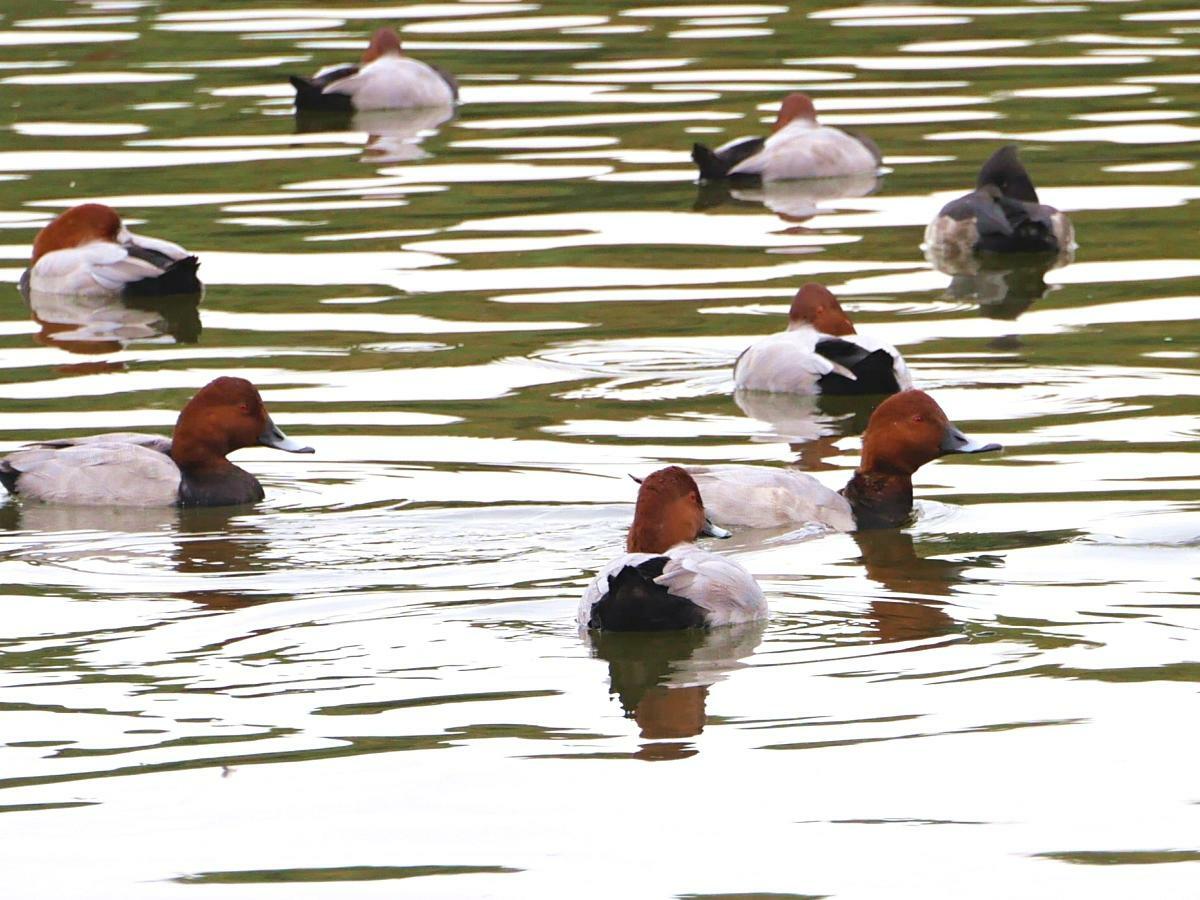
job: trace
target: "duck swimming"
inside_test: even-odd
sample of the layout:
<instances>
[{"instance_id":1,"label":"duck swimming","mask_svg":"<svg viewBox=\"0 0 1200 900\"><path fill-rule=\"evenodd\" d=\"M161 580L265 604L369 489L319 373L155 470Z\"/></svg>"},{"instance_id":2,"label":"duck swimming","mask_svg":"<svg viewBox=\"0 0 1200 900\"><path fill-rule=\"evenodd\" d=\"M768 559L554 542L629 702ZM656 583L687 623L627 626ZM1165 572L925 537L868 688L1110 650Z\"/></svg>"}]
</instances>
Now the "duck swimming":
<instances>
[{"instance_id":1,"label":"duck swimming","mask_svg":"<svg viewBox=\"0 0 1200 900\"><path fill-rule=\"evenodd\" d=\"M833 531L847 532L859 529L900 527L912 515L912 476L921 466L946 454L991 452L1002 449L999 444L974 442L953 425L933 398L921 390L906 390L886 398L870 417L863 438L861 462L848 484L840 492L827 488L811 475L790 469L777 469L754 466L688 467L702 495L705 508L725 523L763 529L791 524L820 524Z\"/></svg>"},{"instance_id":2,"label":"duck swimming","mask_svg":"<svg viewBox=\"0 0 1200 900\"><path fill-rule=\"evenodd\" d=\"M1058 253L1071 250L1075 246L1073 225L1064 213L1040 202L1031 179L1021 162L1015 145L1007 145L994 152L980 169L975 190L945 205L925 231L925 245L941 257L952 258L978 252L1013 253Z\"/></svg>"},{"instance_id":3,"label":"duck swimming","mask_svg":"<svg viewBox=\"0 0 1200 900\"><path fill-rule=\"evenodd\" d=\"M202 287L197 277L198 258L176 244L163 240L134 234L125 227L116 211L104 204L86 203L66 210L42 229L34 239L30 266L20 279L21 291L83 296L119 295L138 296L199 293Z\"/></svg>"},{"instance_id":4,"label":"duck swimming","mask_svg":"<svg viewBox=\"0 0 1200 900\"><path fill-rule=\"evenodd\" d=\"M438 68L402 54L400 39L394 30L384 27L376 30L358 65L336 65L321 69L310 79L289 75L289 80L295 89L297 110L321 110L333 112L343 112L441 106L451 106L458 98L456 79Z\"/></svg>"},{"instance_id":5,"label":"duck swimming","mask_svg":"<svg viewBox=\"0 0 1200 900\"><path fill-rule=\"evenodd\" d=\"M869 336L857 334L854 326L834 295L821 284L809 283L802 286L795 296L790 309L788 330L766 337L747 348L734 365L735 390L806 394L890 394L913 387L907 364L894 347Z\"/></svg>"},{"instance_id":6,"label":"duck swimming","mask_svg":"<svg viewBox=\"0 0 1200 900\"><path fill-rule=\"evenodd\" d=\"M882 158L877 146L868 138L817 123L813 102L805 93L792 93L783 100L771 133L766 139L760 137L735 139L713 150L699 143L693 145L692 158L699 168L701 179L707 181L744 177L760 178L764 181L838 177L877 171Z\"/></svg>"},{"instance_id":7,"label":"duck swimming","mask_svg":"<svg viewBox=\"0 0 1200 900\"><path fill-rule=\"evenodd\" d=\"M625 553L599 571L581 599L577 617L580 628L628 631L654 631L721 626L757 620L767 616L766 600L753 577L736 562L696 546L693 542L700 534L727 538L730 534L708 522L696 483L683 468L672 466L654 472L641 482Z\"/></svg>"},{"instance_id":8,"label":"duck swimming","mask_svg":"<svg viewBox=\"0 0 1200 900\"><path fill-rule=\"evenodd\" d=\"M199 391L181 410L171 439L145 434L123 432L33 443L0 458L0 481L10 493L31 500L58 504L156 507L175 506L224 506L256 502L265 498L262 486L251 474L227 461L226 454L241 448L262 445L294 453L310 453L314 450L286 436L271 420L255 387L244 378L218 377Z\"/></svg>"}]
</instances>

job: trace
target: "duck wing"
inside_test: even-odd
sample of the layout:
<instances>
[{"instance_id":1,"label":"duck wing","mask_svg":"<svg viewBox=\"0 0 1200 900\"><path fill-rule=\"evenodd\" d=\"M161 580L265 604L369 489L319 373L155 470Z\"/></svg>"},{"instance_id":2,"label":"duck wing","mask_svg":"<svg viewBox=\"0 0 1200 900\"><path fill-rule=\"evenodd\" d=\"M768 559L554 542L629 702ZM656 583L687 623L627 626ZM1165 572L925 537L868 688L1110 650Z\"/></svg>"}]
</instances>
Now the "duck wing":
<instances>
[{"instance_id":1,"label":"duck wing","mask_svg":"<svg viewBox=\"0 0 1200 900\"><path fill-rule=\"evenodd\" d=\"M177 504L181 477L180 471L168 455L140 444L121 441L104 442L94 438L62 447L32 447L16 451L0 461L0 480L9 491L33 500L77 505L168 506Z\"/></svg>"}]
</instances>

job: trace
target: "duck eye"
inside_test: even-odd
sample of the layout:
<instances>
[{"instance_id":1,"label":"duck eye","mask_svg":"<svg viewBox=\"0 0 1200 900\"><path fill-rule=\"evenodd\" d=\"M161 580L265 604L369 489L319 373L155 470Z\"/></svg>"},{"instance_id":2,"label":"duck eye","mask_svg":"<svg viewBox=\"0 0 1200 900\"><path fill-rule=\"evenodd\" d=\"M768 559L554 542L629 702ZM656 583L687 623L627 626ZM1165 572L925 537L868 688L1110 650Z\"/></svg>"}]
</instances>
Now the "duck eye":
<instances>
[{"instance_id":1,"label":"duck eye","mask_svg":"<svg viewBox=\"0 0 1200 900\"><path fill-rule=\"evenodd\" d=\"M913 416L912 421L918 423L924 422L925 418L922 414L917 414Z\"/></svg>"}]
</instances>

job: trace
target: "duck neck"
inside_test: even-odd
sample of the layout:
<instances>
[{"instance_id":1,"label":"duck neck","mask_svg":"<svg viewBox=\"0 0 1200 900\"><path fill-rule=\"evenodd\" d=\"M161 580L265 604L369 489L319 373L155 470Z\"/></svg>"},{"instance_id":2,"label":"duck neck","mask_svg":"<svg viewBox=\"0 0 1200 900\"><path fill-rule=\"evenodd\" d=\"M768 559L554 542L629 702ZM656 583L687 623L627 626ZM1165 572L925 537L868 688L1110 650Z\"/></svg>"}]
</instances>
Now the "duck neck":
<instances>
[{"instance_id":1,"label":"duck neck","mask_svg":"<svg viewBox=\"0 0 1200 900\"><path fill-rule=\"evenodd\" d=\"M866 471L859 469L840 492L850 504L858 529L901 527L911 517L913 499L911 478L909 474L894 472Z\"/></svg>"},{"instance_id":2,"label":"duck neck","mask_svg":"<svg viewBox=\"0 0 1200 900\"><path fill-rule=\"evenodd\" d=\"M197 477L219 474L235 467L224 457L230 449L223 440L215 440L202 428L196 429L182 423L175 428L170 456L183 473Z\"/></svg>"}]
</instances>

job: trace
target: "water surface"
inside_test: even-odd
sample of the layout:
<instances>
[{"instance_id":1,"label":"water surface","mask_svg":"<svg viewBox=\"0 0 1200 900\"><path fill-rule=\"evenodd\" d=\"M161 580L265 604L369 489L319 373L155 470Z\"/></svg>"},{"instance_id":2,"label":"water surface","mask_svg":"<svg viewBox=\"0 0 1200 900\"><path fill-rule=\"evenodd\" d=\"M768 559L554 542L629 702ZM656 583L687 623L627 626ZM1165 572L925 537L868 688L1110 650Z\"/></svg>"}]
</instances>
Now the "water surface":
<instances>
[{"instance_id":1,"label":"water surface","mask_svg":"<svg viewBox=\"0 0 1200 900\"><path fill-rule=\"evenodd\" d=\"M503 3L325 5L234 0L220 4L9 1L0 20L0 281L0 447L83 431L168 429L190 393L220 372L252 378L284 428L318 449L314 458L241 451L269 498L253 510L63 510L1 502L0 807L7 894L24 897L212 897L909 896L1193 896L1200 854L1193 716L1197 682L1199 401L1195 147L1200 138L1195 14L1169 2L922 5ZM765 626L697 635L583 641L574 629L575 600L594 572L621 548L637 475L669 462L795 464L840 487L854 466L869 403L820 404L731 396L730 364L752 338L777 329L791 293L810 278L830 285L861 325L901 346L917 379L969 434L1006 445L1002 456L943 460L919 472L917 519L902 531L816 537L811 530L740 534L721 545L761 579L773 610ZM29 307L14 288L38 227L84 198L115 204L134 227L199 252L207 290L199 309ZM1071 212L1081 247L1057 268L938 272L919 250L924 225L1001 141L1017 141L1045 200ZM697 187L688 148L763 130L784 92L808 90L826 122L868 131L885 152L884 178L726 190ZM459 74L461 108L298 122L284 76L353 57L379 22L397 24L410 51Z\"/></svg>"}]
</instances>

